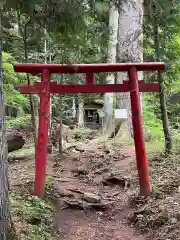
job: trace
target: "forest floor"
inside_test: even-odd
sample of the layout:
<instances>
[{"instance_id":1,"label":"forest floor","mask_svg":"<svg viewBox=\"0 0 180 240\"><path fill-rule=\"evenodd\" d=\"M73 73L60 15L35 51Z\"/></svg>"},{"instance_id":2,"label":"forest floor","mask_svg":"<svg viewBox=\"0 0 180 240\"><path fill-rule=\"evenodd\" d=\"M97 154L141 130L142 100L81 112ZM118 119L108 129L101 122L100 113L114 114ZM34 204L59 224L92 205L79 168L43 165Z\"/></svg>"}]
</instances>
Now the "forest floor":
<instances>
[{"instance_id":1,"label":"forest floor","mask_svg":"<svg viewBox=\"0 0 180 240\"><path fill-rule=\"evenodd\" d=\"M11 206L13 214L13 220L19 239L46 240L54 239L58 240L62 239L69 240L106 240L110 239L117 240L135 240L152 239L157 240L168 239L178 240L180 236L180 206L178 200L180 196L180 162L177 155L173 155L168 158L159 155L150 159L150 168L152 188L152 193L150 197L146 199L138 196L138 182L136 169L134 148L113 141L109 141L105 143L95 140L74 142L70 150L61 156L58 154L51 154L48 158L47 170L46 193L45 201L43 202L31 196L32 187L34 176L34 159L33 155L27 159L16 161L10 164Z\"/></svg>"}]
</instances>

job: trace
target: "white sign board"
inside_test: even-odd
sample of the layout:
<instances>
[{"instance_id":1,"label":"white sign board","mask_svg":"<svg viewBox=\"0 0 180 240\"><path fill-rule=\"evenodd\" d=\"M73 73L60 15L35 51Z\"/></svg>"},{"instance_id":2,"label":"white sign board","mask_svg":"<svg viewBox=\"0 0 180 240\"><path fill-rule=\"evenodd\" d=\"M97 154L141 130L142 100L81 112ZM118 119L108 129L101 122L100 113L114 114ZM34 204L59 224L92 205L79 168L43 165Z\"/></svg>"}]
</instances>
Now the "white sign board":
<instances>
[{"instance_id":1,"label":"white sign board","mask_svg":"<svg viewBox=\"0 0 180 240\"><path fill-rule=\"evenodd\" d=\"M115 119L127 119L127 110L125 109L115 109Z\"/></svg>"}]
</instances>

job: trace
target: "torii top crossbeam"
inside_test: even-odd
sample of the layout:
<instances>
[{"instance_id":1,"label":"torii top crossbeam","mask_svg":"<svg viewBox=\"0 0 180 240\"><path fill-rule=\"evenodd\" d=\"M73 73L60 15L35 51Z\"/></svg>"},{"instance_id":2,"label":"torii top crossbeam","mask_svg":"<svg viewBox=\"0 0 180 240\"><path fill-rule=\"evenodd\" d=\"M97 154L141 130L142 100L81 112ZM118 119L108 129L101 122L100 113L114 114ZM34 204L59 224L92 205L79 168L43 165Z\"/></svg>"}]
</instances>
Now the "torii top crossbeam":
<instances>
[{"instance_id":1,"label":"torii top crossbeam","mask_svg":"<svg viewBox=\"0 0 180 240\"><path fill-rule=\"evenodd\" d=\"M72 73L70 74L77 73L85 73L92 72L90 73L107 72L119 72L128 71L133 67L135 67L137 71L149 71L164 70L165 68L165 64L161 62L149 62L147 63L131 63L101 64L74 64L70 65L66 64L16 64L14 67L15 72L36 73L40 73L45 69L46 69L51 73L58 73L65 74Z\"/></svg>"}]
</instances>

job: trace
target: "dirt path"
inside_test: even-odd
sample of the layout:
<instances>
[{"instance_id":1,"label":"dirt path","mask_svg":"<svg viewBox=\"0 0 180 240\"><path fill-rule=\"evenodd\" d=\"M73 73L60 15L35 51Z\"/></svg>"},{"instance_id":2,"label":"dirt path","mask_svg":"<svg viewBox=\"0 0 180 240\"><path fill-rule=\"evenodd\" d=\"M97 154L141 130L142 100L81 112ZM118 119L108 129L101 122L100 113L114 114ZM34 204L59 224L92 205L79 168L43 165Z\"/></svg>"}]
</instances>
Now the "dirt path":
<instances>
[{"instance_id":1,"label":"dirt path","mask_svg":"<svg viewBox=\"0 0 180 240\"><path fill-rule=\"evenodd\" d=\"M53 177L55 178L55 185L60 195L59 207L57 208L56 225L59 233L56 239L77 240L133 240L143 240L145 238L136 232L135 229L127 224L127 218L132 210L128 203L128 188L132 175L132 171L134 172L135 159L134 158L134 150L130 147L123 147L120 145L112 145L108 148L99 144L100 145L92 143L87 145L78 145L73 153L68 154L55 165L52 160ZM118 176L114 183L101 184L111 176ZM90 193L94 197L85 202L84 196ZM116 182L117 178L121 181Z\"/></svg>"},{"instance_id":2,"label":"dirt path","mask_svg":"<svg viewBox=\"0 0 180 240\"><path fill-rule=\"evenodd\" d=\"M166 239L178 239L180 226L179 221L180 206L178 200L180 196L180 170L179 155L170 155L168 159L158 156L149 162L150 166L151 182L153 193L148 199L138 198L134 194L138 192L137 173L133 148L123 146L120 144L110 142L106 145L92 141L88 143L72 143L72 149L61 158L57 154L49 155L47 167L46 192L48 195L45 202L49 203L49 196L58 199L57 210L55 216L55 222L52 216L54 213L54 206L52 212L50 219L51 225L49 229L48 214L41 219L46 222L45 230L51 231L51 236L56 235L53 239L60 240L97 240L110 239L114 240L119 239L125 240ZM34 154L33 156L12 162L9 166L9 175L11 207L13 214L13 220L19 239L28 239L29 233L32 233L32 227L36 233L38 228L42 230L42 233L37 233L35 237L30 239L37 239L37 234L44 236L44 223L33 225L25 219L23 214L27 204L30 194L32 194L34 183L34 173L35 167ZM136 230L137 228L147 232L147 236L142 236ZM37 205L32 201L30 206L37 209ZM33 217L28 209L29 219ZM129 225L129 222L133 223L136 227ZM53 221L56 228L54 231ZM131 206L136 206L136 210Z\"/></svg>"}]
</instances>

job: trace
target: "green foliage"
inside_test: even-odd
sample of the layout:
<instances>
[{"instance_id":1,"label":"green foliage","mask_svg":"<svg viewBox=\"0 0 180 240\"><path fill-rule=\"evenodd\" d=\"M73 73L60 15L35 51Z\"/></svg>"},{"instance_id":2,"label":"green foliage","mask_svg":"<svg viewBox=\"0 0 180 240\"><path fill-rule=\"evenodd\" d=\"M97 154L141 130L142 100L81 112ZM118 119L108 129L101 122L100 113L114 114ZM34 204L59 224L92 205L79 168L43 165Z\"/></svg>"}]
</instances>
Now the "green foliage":
<instances>
[{"instance_id":1,"label":"green foliage","mask_svg":"<svg viewBox=\"0 0 180 240\"><path fill-rule=\"evenodd\" d=\"M154 35L154 16L156 16L159 28L160 60L165 62L166 66L166 70L163 74L163 80L164 80L167 104L170 122L171 126L174 126L179 114L179 106L178 101L172 101L180 90L180 39L179 35L180 23L180 16L179 18L180 6L179 1L176 0L172 2L165 0L158 1L152 0L145 0L145 6L144 29L144 61L152 61L156 60L155 52ZM150 95L151 100L150 102L156 116L159 120L161 118L160 113L159 102L159 98L158 94L154 95ZM155 82L157 78L157 73L149 73L145 75L145 79L150 82ZM156 5L156 8L153 6Z\"/></svg>"},{"instance_id":2,"label":"green foliage","mask_svg":"<svg viewBox=\"0 0 180 240\"><path fill-rule=\"evenodd\" d=\"M44 201L43 200L36 197L30 196L32 197L28 197L28 198L25 202L22 209L22 212L25 220L31 220L33 218L38 218L43 220L43 218L47 218L52 211L52 207Z\"/></svg>"},{"instance_id":3,"label":"green foliage","mask_svg":"<svg viewBox=\"0 0 180 240\"><path fill-rule=\"evenodd\" d=\"M174 145L173 152L177 154L180 154L180 132L177 130L173 129L172 131L173 145Z\"/></svg>"},{"instance_id":4,"label":"green foliage","mask_svg":"<svg viewBox=\"0 0 180 240\"><path fill-rule=\"evenodd\" d=\"M75 139L79 140L92 139L93 137L93 131L91 129L87 128L76 128L72 130L72 133Z\"/></svg>"},{"instance_id":5,"label":"green foliage","mask_svg":"<svg viewBox=\"0 0 180 240\"><path fill-rule=\"evenodd\" d=\"M53 185L53 180L52 176L48 176L47 175L45 184L47 188L51 188Z\"/></svg>"},{"instance_id":6,"label":"green foliage","mask_svg":"<svg viewBox=\"0 0 180 240\"><path fill-rule=\"evenodd\" d=\"M10 163L14 163L17 159L21 159L23 160L31 158L33 155L34 157L35 152L33 147L28 146L26 147L28 148L24 147L18 150L14 151L10 153L8 153L8 162Z\"/></svg>"},{"instance_id":7,"label":"green foliage","mask_svg":"<svg viewBox=\"0 0 180 240\"><path fill-rule=\"evenodd\" d=\"M15 89L16 85L24 83L26 80L26 75L24 74L17 74L14 72L13 65L15 63L15 59L9 53L3 52L3 78L4 82L5 100L5 107L8 113L15 110L17 111L17 110L21 111L21 113L28 108L28 100L26 96L21 94L18 90Z\"/></svg>"},{"instance_id":8,"label":"green foliage","mask_svg":"<svg viewBox=\"0 0 180 240\"><path fill-rule=\"evenodd\" d=\"M159 152L161 155L164 151L164 142L162 125L162 121L156 116L158 116L157 112L157 108L159 108L159 104L157 102L155 105L154 101L156 101L154 97L150 94L147 94L143 96L143 120L145 132L145 136L148 138L147 147L148 155L151 156L156 156ZM177 130L172 128L175 124L177 128L179 125L174 123L171 128L171 133L173 141L173 154L179 154L180 152L180 134L178 128ZM172 119L176 119L177 115L172 117ZM172 112L176 111L172 109ZM177 108L177 106L174 107Z\"/></svg>"},{"instance_id":9,"label":"green foliage","mask_svg":"<svg viewBox=\"0 0 180 240\"><path fill-rule=\"evenodd\" d=\"M52 105L53 111L52 109L53 115L53 117L59 117L59 116L63 118L63 120L65 120L69 121L71 119L72 115L72 97L68 95L61 95L55 96L56 95L52 96Z\"/></svg>"},{"instance_id":10,"label":"green foliage","mask_svg":"<svg viewBox=\"0 0 180 240\"><path fill-rule=\"evenodd\" d=\"M26 80L26 75L15 74L12 65L15 61L25 62L25 48L23 35L26 39L28 56L28 61L35 62L44 63L46 57L48 62L57 63L92 63L106 62L109 37L111 32L109 28L108 16L109 12L109 1L89 1L61 0L57 1L49 0L45 1L41 0L31 2L16 0L12 4L8 0L3 15L3 35L4 40L3 45L8 52L3 54L4 62L5 96L6 106L15 109L21 108L25 111L29 107L26 96L22 95L14 88L14 84L24 83ZM153 4L155 4L158 12L158 16L160 35L160 55L161 60L166 62L167 69L164 75L166 89L169 99L174 92L179 92L180 80L180 67L179 63L180 49L180 39L179 34L180 18L179 16L180 6L177 0L171 3L167 0L155 1L145 0L144 35L144 60L154 61L155 57L155 50L153 38L153 23L154 19ZM146 123L145 127L153 136L161 137L162 128L160 122L155 120L160 119L160 112L158 102L158 95L149 95L152 100L148 106L144 106L144 119ZM52 98L52 103L56 118L61 115L63 119L70 120L72 104L72 98L68 96L54 96ZM83 83L86 76L67 75L62 78L52 76L53 80L65 83ZM170 116L172 122L180 108L169 104L168 106L172 113ZM156 74L145 74L145 79L152 83L156 78ZM105 82L105 78L103 74L95 75L96 82L100 83ZM119 8L123 0L120 1L112 0ZM80 130L76 137L81 138L82 134ZM46 53L44 48L46 39L47 46ZM19 29L14 26L18 23ZM15 124L20 124L18 119Z\"/></svg>"},{"instance_id":11,"label":"green foliage","mask_svg":"<svg viewBox=\"0 0 180 240\"><path fill-rule=\"evenodd\" d=\"M29 2L17 0L12 3L8 1L3 5L4 9L2 19L2 26L3 46L12 56L4 57L5 62L4 65L7 69L5 79L10 86L5 86L6 96L6 104L9 108L17 109L21 108L25 111L29 108L26 96L22 95L14 88L14 84L18 84L26 81L26 75L21 75L24 77L19 80L19 75L15 75L12 65L15 61L22 62L35 62L44 63L46 56L47 62L62 63L81 63L79 62L89 63L106 62L107 52L107 47L109 35L108 20L108 12L109 2L96 1L93 5L90 1L61 0L57 1L49 0L45 1L41 0ZM71 99L66 96L53 96L52 101L53 108L57 114L65 119L70 119L72 103ZM84 82L85 76L82 82L82 76L63 76L63 83L77 83ZM104 74L100 74L96 76L96 83L104 82ZM45 40L47 44L46 54L44 48ZM54 80L59 81L59 77L55 76ZM11 65L9 65L9 60L6 58L11 59ZM46 34L44 30L46 28Z\"/></svg>"},{"instance_id":12,"label":"green foliage","mask_svg":"<svg viewBox=\"0 0 180 240\"><path fill-rule=\"evenodd\" d=\"M13 119L8 120L6 121L7 125L8 126L12 126L21 128L25 128L31 126L31 116L29 115L25 115L25 116Z\"/></svg>"},{"instance_id":13,"label":"green foliage","mask_svg":"<svg viewBox=\"0 0 180 240\"><path fill-rule=\"evenodd\" d=\"M40 227L35 225L35 226L30 225L28 228L28 234L29 232L28 240L53 240L52 234L49 232L47 232L46 226L42 226Z\"/></svg>"},{"instance_id":14,"label":"green foliage","mask_svg":"<svg viewBox=\"0 0 180 240\"><path fill-rule=\"evenodd\" d=\"M162 121L156 117L155 110L154 106L148 95L145 95L143 98L143 120L145 131L146 133L150 135L149 138L151 140L157 139L158 140L162 139L163 137Z\"/></svg>"},{"instance_id":15,"label":"green foliage","mask_svg":"<svg viewBox=\"0 0 180 240\"><path fill-rule=\"evenodd\" d=\"M14 89L13 85L9 84L5 84L7 85L4 85L5 95L5 106L11 108L11 109L13 108L17 109L19 108L23 109L27 109L28 104L28 100L26 96L21 94L18 90Z\"/></svg>"},{"instance_id":16,"label":"green foliage","mask_svg":"<svg viewBox=\"0 0 180 240\"><path fill-rule=\"evenodd\" d=\"M5 84L18 84L22 83L26 81L26 75L22 73L20 74L15 73L13 67L13 63L14 65L16 61L15 61L14 57L10 54L6 52L3 52L3 79Z\"/></svg>"},{"instance_id":17,"label":"green foliage","mask_svg":"<svg viewBox=\"0 0 180 240\"><path fill-rule=\"evenodd\" d=\"M11 196L10 200L12 213L21 217L26 224L27 229L25 230L27 235L26 239L37 240L49 240L53 239L53 217L54 209L52 205L48 202L38 198L34 196L25 196L26 198L20 196L14 195L16 196Z\"/></svg>"},{"instance_id":18,"label":"green foliage","mask_svg":"<svg viewBox=\"0 0 180 240\"><path fill-rule=\"evenodd\" d=\"M41 240L48 240L53 239L52 236L52 230L51 228L53 220L53 210L52 206L48 203L36 197L29 197L25 202L22 208L22 214L24 219L29 223L28 226L28 239ZM35 223L38 222L38 224Z\"/></svg>"}]
</instances>

